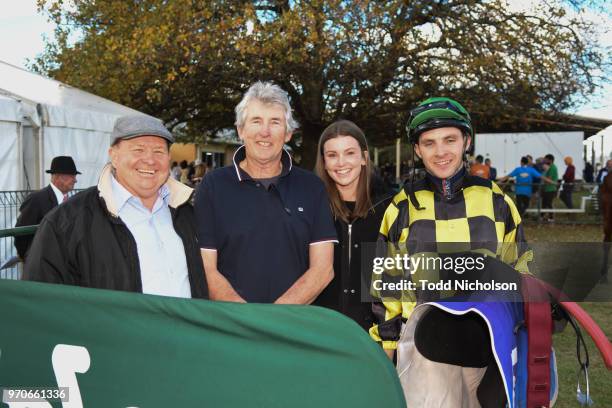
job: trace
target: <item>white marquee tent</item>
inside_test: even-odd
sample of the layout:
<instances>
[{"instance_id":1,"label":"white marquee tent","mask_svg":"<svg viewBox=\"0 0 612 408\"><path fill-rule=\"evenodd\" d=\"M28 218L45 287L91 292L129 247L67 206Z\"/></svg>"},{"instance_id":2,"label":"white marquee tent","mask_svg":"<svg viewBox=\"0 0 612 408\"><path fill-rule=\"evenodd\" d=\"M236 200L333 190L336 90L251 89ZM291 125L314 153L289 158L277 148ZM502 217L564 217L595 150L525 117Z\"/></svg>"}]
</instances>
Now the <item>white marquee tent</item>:
<instances>
[{"instance_id":1,"label":"white marquee tent","mask_svg":"<svg viewBox=\"0 0 612 408\"><path fill-rule=\"evenodd\" d=\"M78 177L77 189L96 185L99 172L107 161L110 136L115 119L123 115L143 114L135 110L48 78L27 71L0 61L0 191L39 189L49 182L49 176L44 170L49 169L52 158L61 155L68 155L74 158L77 168L83 174Z\"/></svg>"}]
</instances>

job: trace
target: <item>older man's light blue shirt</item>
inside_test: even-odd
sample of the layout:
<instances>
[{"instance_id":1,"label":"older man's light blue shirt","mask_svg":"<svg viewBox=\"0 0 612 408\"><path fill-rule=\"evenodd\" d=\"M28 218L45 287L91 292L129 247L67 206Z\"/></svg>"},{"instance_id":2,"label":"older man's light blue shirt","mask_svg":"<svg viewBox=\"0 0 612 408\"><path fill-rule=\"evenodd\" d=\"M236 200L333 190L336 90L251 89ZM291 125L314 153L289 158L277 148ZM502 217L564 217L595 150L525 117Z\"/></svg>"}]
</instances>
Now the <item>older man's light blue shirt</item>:
<instances>
[{"instance_id":1,"label":"older man's light blue shirt","mask_svg":"<svg viewBox=\"0 0 612 408\"><path fill-rule=\"evenodd\" d=\"M112 176L112 194L118 209L118 214L133 236L136 242L140 267L143 293L170 296L191 298L191 291L183 242L176 232L174 228L168 203L170 191L165 184L160 188L158 197L151 211L143 205L140 199L134 196Z\"/></svg>"}]
</instances>

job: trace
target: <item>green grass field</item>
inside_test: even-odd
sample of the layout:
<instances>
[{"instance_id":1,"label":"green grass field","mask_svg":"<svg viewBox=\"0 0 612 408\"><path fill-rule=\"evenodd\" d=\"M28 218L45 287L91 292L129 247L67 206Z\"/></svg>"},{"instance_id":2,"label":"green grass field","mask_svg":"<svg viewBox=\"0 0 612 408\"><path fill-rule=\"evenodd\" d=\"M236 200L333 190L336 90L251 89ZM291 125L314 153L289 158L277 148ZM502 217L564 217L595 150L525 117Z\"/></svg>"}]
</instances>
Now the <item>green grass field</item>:
<instances>
[{"instance_id":1,"label":"green grass field","mask_svg":"<svg viewBox=\"0 0 612 408\"><path fill-rule=\"evenodd\" d=\"M578 367L576 355L576 337L572 328L569 326L560 334L555 335L553 339L559 370L559 396L555 407L580 407L576 399L576 387ZM527 225L525 231L527 240L531 242L600 242L602 238L602 230L600 225ZM599 354L590 338L585 334L590 356L591 366L589 372L591 395L596 407L612 408L612 372L607 370L603 364ZM581 305L595 320L610 339L612 339L612 303L582 303ZM595 290L612 291L612 284L600 285Z\"/></svg>"}]
</instances>

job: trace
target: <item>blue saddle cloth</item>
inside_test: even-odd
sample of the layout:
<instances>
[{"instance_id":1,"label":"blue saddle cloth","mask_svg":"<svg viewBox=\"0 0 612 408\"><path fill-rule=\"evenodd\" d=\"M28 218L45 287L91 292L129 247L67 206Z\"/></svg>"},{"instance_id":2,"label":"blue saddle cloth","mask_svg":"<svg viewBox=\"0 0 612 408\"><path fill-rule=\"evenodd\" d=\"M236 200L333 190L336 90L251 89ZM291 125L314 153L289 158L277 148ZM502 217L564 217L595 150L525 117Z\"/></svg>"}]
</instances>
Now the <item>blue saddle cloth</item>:
<instances>
[{"instance_id":1,"label":"blue saddle cloth","mask_svg":"<svg viewBox=\"0 0 612 408\"><path fill-rule=\"evenodd\" d=\"M490 345L506 391L507 404L508 408L526 408L527 374L527 332L521 323L524 321L523 303L511 300L516 300L516 294L508 294L507 299L510 301L499 301L501 295L497 293L493 302L487 294L472 295L466 300L427 302L427 304L438 308L454 315L464 315L471 312L478 314L485 322L489 331ZM551 402L556 401L557 391L557 370L554 350L551 349Z\"/></svg>"}]
</instances>

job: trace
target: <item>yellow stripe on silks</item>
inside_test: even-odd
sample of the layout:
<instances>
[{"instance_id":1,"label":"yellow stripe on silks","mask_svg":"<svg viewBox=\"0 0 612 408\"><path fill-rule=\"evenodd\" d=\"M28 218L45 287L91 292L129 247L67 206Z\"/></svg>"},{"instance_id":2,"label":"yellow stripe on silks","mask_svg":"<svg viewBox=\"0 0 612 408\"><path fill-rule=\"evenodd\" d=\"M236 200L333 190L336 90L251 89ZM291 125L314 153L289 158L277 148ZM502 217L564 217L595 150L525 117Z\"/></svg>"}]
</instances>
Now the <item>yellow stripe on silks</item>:
<instances>
[{"instance_id":1,"label":"yellow stripe on silks","mask_svg":"<svg viewBox=\"0 0 612 408\"><path fill-rule=\"evenodd\" d=\"M504 195L504 199L510 210L511 215L514 222L515 226L517 226L522 222L521 217L515 204L512 200L511 198L506 195Z\"/></svg>"},{"instance_id":2,"label":"yellow stripe on silks","mask_svg":"<svg viewBox=\"0 0 612 408\"><path fill-rule=\"evenodd\" d=\"M392 226L397 220L399 212L398 208L394 204L390 204L387 208L383 217L380 228L379 233L387 237Z\"/></svg>"},{"instance_id":3,"label":"yellow stripe on silks","mask_svg":"<svg viewBox=\"0 0 612 408\"><path fill-rule=\"evenodd\" d=\"M492 189L493 193L500 194L500 195L504 195L505 194L501 188L494 182L492 182Z\"/></svg>"},{"instance_id":4,"label":"yellow stripe on silks","mask_svg":"<svg viewBox=\"0 0 612 408\"><path fill-rule=\"evenodd\" d=\"M467 218L459 218L461 219L441 220L435 220L436 230L436 242L449 243L459 243L461 242L470 243L470 231Z\"/></svg>"},{"instance_id":5,"label":"yellow stripe on silks","mask_svg":"<svg viewBox=\"0 0 612 408\"><path fill-rule=\"evenodd\" d=\"M398 204L402 201L407 200L408 198L406 194L404 189L402 189L394 196L393 200L393 203L397 205Z\"/></svg>"},{"instance_id":6,"label":"yellow stripe on silks","mask_svg":"<svg viewBox=\"0 0 612 408\"><path fill-rule=\"evenodd\" d=\"M409 232L409 228L407 227L406 227L402 229L401 234L399 240L400 243L404 243L407 241Z\"/></svg>"},{"instance_id":7,"label":"yellow stripe on silks","mask_svg":"<svg viewBox=\"0 0 612 408\"><path fill-rule=\"evenodd\" d=\"M472 186L464 189L463 194L466 207L466 215L468 218L480 216L485 216L495 221L494 217L493 198L493 193L490 189L480 186Z\"/></svg>"},{"instance_id":8,"label":"yellow stripe on silks","mask_svg":"<svg viewBox=\"0 0 612 408\"><path fill-rule=\"evenodd\" d=\"M532 274L529 270L528 263L533 261L533 253L531 249L526 251L521 255L517 261L514 266L515 270L519 271L521 273L528 274Z\"/></svg>"},{"instance_id":9,"label":"yellow stripe on silks","mask_svg":"<svg viewBox=\"0 0 612 408\"><path fill-rule=\"evenodd\" d=\"M393 301L389 302L383 302L386 309L385 317L385 321L388 321L401 314L404 319L408 319L416 306L416 302L406 302ZM374 325L369 330L369 334L372 339L377 342L381 342L383 349L397 349L397 341L382 341L378 331L378 325Z\"/></svg>"},{"instance_id":10,"label":"yellow stripe on silks","mask_svg":"<svg viewBox=\"0 0 612 408\"><path fill-rule=\"evenodd\" d=\"M415 196L418 201L420 205L423 209L418 211L409 201L410 208L409 217L409 221L410 225L414 222L418 220L431 220L435 219L434 200L434 195L432 191L426 190L423 190L415 192Z\"/></svg>"},{"instance_id":11,"label":"yellow stripe on silks","mask_svg":"<svg viewBox=\"0 0 612 408\"><path fill-rule=\"evenodd\" d=\"M495 222L496 236L499 243L504 242L505 242L505 223L503 222Z\"/></svg>"}]
</instances>

